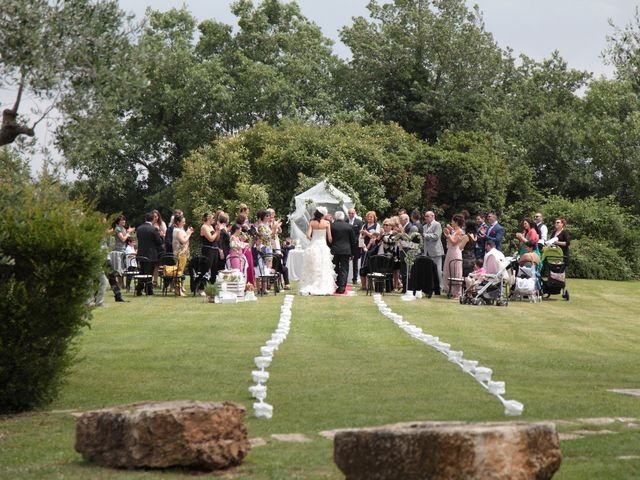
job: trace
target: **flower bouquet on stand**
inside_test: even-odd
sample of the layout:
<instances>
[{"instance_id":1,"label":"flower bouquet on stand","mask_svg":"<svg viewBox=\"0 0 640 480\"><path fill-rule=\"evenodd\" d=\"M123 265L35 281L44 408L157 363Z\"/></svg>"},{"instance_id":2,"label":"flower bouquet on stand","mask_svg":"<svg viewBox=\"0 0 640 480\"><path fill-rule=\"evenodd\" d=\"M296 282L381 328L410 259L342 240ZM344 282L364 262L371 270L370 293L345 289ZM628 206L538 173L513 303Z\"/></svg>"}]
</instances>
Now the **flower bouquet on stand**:
<instances>
[{"instance_id":1,"label":"flower bouquet on stand","mask_svg":"<svg viewBox=\"0 0 640 480\"><path fill-rule=\"evenodd\" d=\"M256 301L257 299L256 295L255 294L255 289L253 284L248 282L245 286L244 299L246 301Z\"/></svg>"}]
</instances>

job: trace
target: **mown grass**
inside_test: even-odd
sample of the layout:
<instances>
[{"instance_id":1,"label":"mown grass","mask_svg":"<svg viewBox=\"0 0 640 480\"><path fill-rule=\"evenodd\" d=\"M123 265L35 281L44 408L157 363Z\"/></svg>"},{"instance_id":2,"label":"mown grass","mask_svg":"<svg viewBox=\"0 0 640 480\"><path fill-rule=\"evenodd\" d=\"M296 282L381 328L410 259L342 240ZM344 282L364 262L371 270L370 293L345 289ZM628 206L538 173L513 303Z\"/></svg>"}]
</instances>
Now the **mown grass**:
<instances>
[{"instance_id":1,"label":"mown grass","mask_svg":"<svg viewBox=\"0 0 640 480\"><path fill-rule=\"evenodd\" d=\"M235 305L212 305L195 298L129 298L132 302L96 310L92 326L80 339L81 360L75 367L60 398L46 411L0 419L0 478L131 479L188 478L193 472L178 470L154 471L123 471L104 469L88 464L73 450L74 420L69 412L145 400L195 399L236 401L247 406L249 436L266 438L268 445L254 448L241 466L225 473L229 478L266 479L342 479L332 460L332 442L318 435L322 430L416 420L506 421L500 404L440 354L414 340L377 312L370 297L361 295L355 298L296 297L290 335L276 354L270 372L267 401L275 406L273 420L253 419L248 391L254 356L276 326L283 295L264 297L257 302ZM586 427L576 419L594 417L640 417L640 399L606 392L610 388L640 388L640 307L639 284L572 280L570 284L572 299L568 303L557 297L539 304L511 303L508 308L464 306L440 297L407 304L394 295L385 297L390 306L408 320L493 369L495 379L506 381L507 396L525 403L524 420L564 420L576 423L558 425L561 432L571 432ZM640 458L640 448L640 420L587 428L614 431L561 442L565 459L556 479L640 478ZM313 440L308 443L282 443L269 438L273 433L303 433Z\"/></svg>"}]
</instances>

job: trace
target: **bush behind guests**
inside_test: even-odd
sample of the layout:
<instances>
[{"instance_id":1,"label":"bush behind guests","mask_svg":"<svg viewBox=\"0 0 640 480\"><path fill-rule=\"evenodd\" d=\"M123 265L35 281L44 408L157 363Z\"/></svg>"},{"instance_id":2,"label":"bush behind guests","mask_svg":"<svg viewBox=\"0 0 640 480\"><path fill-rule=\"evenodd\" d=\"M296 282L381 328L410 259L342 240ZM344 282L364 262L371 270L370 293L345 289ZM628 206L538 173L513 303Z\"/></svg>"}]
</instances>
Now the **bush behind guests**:
<instances>
[{"instance_id":1,"label":"bush behind guests","mask_svg":"<svg viewBox=\"0 0 640 480\"><path fill-rule=\"evenodd\" d=\"M97 213L90 213L81 202L67 200L58 188L45 179L37 187L27 182L21 185L12 185L12 192L0 196L0 362L0 413L23 411L45 404L55 398L67 369L74 358L74 339L89 322L90 312L86 304L94 289L98 273L105 263L105 254L99 249L105 226Z\"/></svg>"},{"instance_id":2,"label":"bush behind guests","mask_svg":"<svg viewBox=\"0 0 640 480\"><path fill-rule=\"evenodd\" d=\"M542 209L550 235L554 218L563 217L568 220L567 229L571 233L572 240L570 248L571 264L568 270L568 275L575 278L590 278L619 280L640 279L640 239L637 234L640 229L640 219L616 203L612 197L598 198L593 197L572 200L551 196Z\"/></svg>"}]
</instances>

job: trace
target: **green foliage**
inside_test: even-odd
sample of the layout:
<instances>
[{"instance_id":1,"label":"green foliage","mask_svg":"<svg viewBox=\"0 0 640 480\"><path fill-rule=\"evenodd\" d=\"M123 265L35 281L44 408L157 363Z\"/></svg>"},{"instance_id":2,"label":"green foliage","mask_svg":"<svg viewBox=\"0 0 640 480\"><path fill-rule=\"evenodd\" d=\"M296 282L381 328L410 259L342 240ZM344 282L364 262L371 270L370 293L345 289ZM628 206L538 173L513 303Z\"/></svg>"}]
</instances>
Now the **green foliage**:
<instances>
[{"instance_id":1,"label":"green foliage","mask_svg":"<svg viewBox=\"0 0 640 480\"><path fill-rule=\"evenodd\" d=\"M370 20L363 17L355 17L353 25L342 30L341 39L351 49L352 57L342 78L346 104L351 108L362 108L373 120L398 122L405 129L433 141L447 128L473 129L481 112L491 99L502 68L502 53L489 33L485 31L481 13L476 9L470 10L463 0L395 0L381 5L374 1L369 2Z\"/></svg>"},{"instance_id":2,"label":"green foliage","mask_svg":"<svg viewBox=\"0 0 640 480\"><path fill-rule=\"evenodd\" d=\"M614 34L608 37L607 59L616 67L618 78L629 80L633 83L636 93L640 93L640 8L636 6L634 18L624 28L616 27L610 22L615 29Z\"/></svg>"},{"instance_id":3,"label":"green foliage","mask_svg":"<svg viewBox=\"0 0 640 480\"><path fill-rule=\"evenodd\" d=\"M93 284L105 260L98 246L105 229L97 214L89 212L81 202L68 201L56 186L46 178L36 185L23 184L13 203L0 203L0 243L4 255L10 259L10 264L0 265L0 386L0 412L22 411L47 403L55 397L60 387L61 381L73 359L73 340L88 323L89 313L86 303L93 290Z\"/></svg>"},{"instance_id":4,"label":"green foliage","mask_svg":"<svg viewBox=\"0 0 640 480\"><path fill-rule=\"evenodd\" d=\"M492 141L486 135L468 132L453 132L447 131L439 139L432 151L434 161L429 171L437 176L437 203L447 216L465 209L473 213L484 213L490 210L503 211L509 176L506 163L493 146Z\"/></svg>"},{"instance_id":5,"label":"green foliage","mask_svg":"<svg viewBox=\"0 0 640 480\"><path fill-rule=\"evenodd\" d=\"M612 197L604 198L593 197L582 200L571 200L559 197L550 197L542 209L551 233L553 219L563 217L567 219L567 231L571 234L572 240L570 254L573 259L575 253L578 266L571 274L575 276L584 274L586 278L603 278L621 280L640 277L640 240L636 234L640 229L640 219L616 203ZM626 265L614 267L615 263ZM576 252L574 252L574 244L576 244Z\"/></svg>"},{"instance_id":6,"label":"green foliage","mask_svg":"<svg viewBox=\"0 0 640 480\"><path fill-rule=\"evenodd\" d=\"M571 243L571 262L568 271L569 276L576 278L612 280L622 281L631 279L638 276L637 273L634 274L629 263L621 254L620 250L611 245L611 243L586 237Z\"/></svg>"},{"instance_id":7,"label":"green foliage","mask_svg":"<svg viewBox=\"0 0 640 480\"><path fill-rule=\"evenodd\" d=\"M375 124L364 127L354 123L320 127L293 120L275 128L262 122L234 136L226 136L213 144L197 151L185 160L184 173L176 184L180 204L194 212L220 205L232 211L239 201L247 203L252 210L270 205L280 212L286 213L291 210L293 197L324 179L350 195L361 210L372 209L382 212L419 205L420 198L411 195L420 193L423 180L421 169L425 162L425 144L396 125Z\"/></svg>"}]
</instances>

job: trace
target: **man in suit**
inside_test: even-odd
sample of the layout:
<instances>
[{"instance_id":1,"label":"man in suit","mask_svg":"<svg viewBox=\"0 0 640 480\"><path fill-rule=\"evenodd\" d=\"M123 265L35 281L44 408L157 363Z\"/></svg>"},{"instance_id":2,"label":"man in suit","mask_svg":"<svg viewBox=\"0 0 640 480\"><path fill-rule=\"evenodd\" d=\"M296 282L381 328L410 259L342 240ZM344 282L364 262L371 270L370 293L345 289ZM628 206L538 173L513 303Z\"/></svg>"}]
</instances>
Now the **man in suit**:
<instances>
[{"instance_id":1,"label":"man in suit","mask_svg":"<svg viewBox=\"0 0 640 480\"><path fill-rule=\"evenodd\" d=\"M138 256L146 259L140 261L140 271L141 275L148 275L152 277L155 267L158 263L159 255L162 249L163 242L158 229L152 225L153 213L150 212L145 215L145 222L136 229L136 234L138 242ZM147 295L153 295L153 286L151 280L145 280L144 284L139 282L136 287L136 295L141 297L143 287L145 288Z\"/></svg>"},{"instance_id":2,"label":"man in suit","mask_svg":"<svg viewBox=\"0 0 640 480\"><path fill-rule=\"evenodd\" d=\"M442 285L442 262L444 255L444 249L442 243L442 227L440 223L435 220L435 213L432 211L428 211L424 214L425 222L423 226L424 246L425 255L433 261L436 265L439 284Z\"/></svg>"},{"instance_id":3,"label":"man in suit","mask_svg":"<svg viewBox=\"0 0 640 480\"><path fill-rule=\"evenodd\" d=\"M331 225L331 230L332 240L331 251L337 275L337 288L336 293L341 294L345 292L348 278L348 271L351 258L356 255L356 243L354 231L351 225L346 222L344 212L336 211L334 217L334 221Z\"/></svg>"},{"instance_id":4,"label":"man in suit","mask_svg":"<svg viewBox=\"0 0 640 480\"><path fill-rule=\"evenodd\" d=\"M504 229L498 222L496 213L492 211L487 214L487 221L488 225L485 236L486 240L490 240L494 242L496 250L502 251L502 245L504 234Z\"/></svg>"},{"instance_id":5,"label":"man in suit","mask_svg":"<svg viewBox=\"0 0 640 480\"><path fill-rule=\"evenodd\" d=\"M352 283L357 284L359 268L359 250L358 243L360 232L362 228L363 224L362 220L357 217L356 210L353 208L349 208L347 213L348 215L348 222L351 226L354 232L355 238L355 250L356 254L353 256L352 263Z\"/></svg>"}]
</instances>

